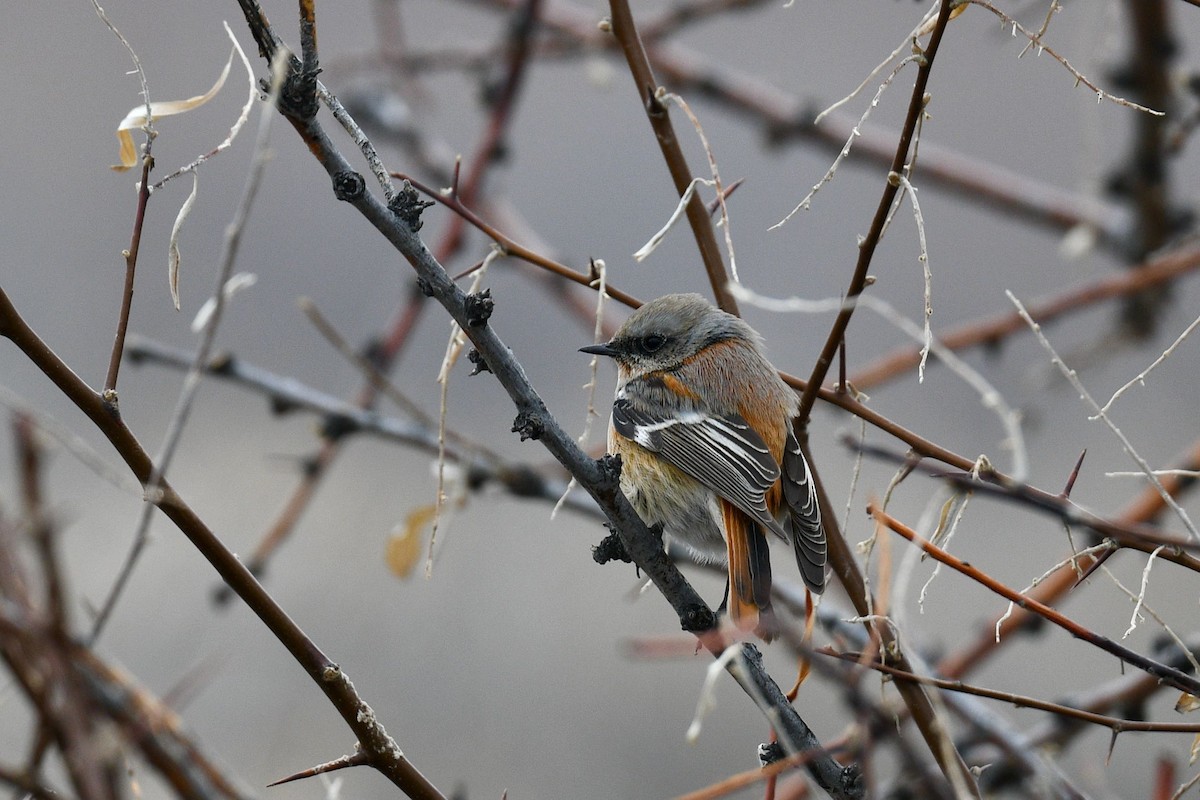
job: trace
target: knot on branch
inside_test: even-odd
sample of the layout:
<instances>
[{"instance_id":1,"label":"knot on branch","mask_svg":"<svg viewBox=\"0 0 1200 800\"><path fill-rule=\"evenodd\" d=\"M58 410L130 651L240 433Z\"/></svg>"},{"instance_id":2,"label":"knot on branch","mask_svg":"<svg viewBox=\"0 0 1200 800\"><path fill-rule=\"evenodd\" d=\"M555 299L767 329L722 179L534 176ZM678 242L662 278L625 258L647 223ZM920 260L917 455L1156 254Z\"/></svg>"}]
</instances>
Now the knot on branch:
<instances>
[{"instance_id":1,"label":"knot on branch","mask_svg":"<svg viewBox=\"0 0 1200 800\"><path fill-rule=\"evenodd\" d=\"M304 122L311 120L317 115L319 108L317 93L317 78L321 71L319 68L308 70L302 69L299 61L293 58L291 67L280 91L278 103L281 112L289 118Z\"/></svg>"},{"instance_id":2,"label":"knot on branch","mask_svg":"<svg viewBox=\"0 0 1200 800\"><path fill-rule=\"evenodd\" d=\"M476 349L471 349L468 354L468 360L472 363L473 367L470 375L474 376L483 372L492 372L484 356Z\"/></svg>"},{"instance_id":3,"label":"knot on branch","mask_svg":"<svg viewBox=\"0 0 1200 800\"><path fill-rule=\"evenodd\" d=\"M852 798L862 798L866 796L866 787L861 766L857 764L851 764L843 767L839 779L839 785L841 786L843 795Z\"/></svg>"},{"instance_id":4,"label":"knot on branch","mask_svg":"<svg viewBox=\"0 0 1200 800\"><path fill-rule=\"evenodd\" d=\"M424 224L420 218L423 211L429 207L435 205L434 201L421 200L419 194L409 181L405 180L401 188L389 204L389 209L398 217L407 224L414 233L418 232Z\"/></svg>"},{"instance_id":5,"label":"knot on branch","mask_svg":"<svg viewBox=\"0 0 1200 800\"><path fill-rule=\"evenodd\" d=\"M485 289L480 292L468 295L465 300L464 308L467 319L468 327L480 327L486 324L494 310L494 303L490 293L490 289Z\"/></svg>"},{"instance_id":6,"label":"knot on branch","mask_svg":"<svg viewBox=\"0 0 1200 800\"><path fill-rule=\"evenodd\" d=\"M760 743L757 753L761 766L766 767L786 757L786 752L779 742Z\"/></svg>"},{"instance_id":7,"label":"knot on branch","mask_svg":"<svg viewBox=\"0 0 1200 800\"><path fill-rule=\"evenodd\" d=\"M434 290L431 282L427 279L423 277L417 277L416 284L418 290L423 296L431 298L435 296Z\"/></svg>"},{"instance_id":8,"label":"knot on branch","mask_svg":"<svg viewBox=\"0 0 1200 800\"><path fill-rule=\"evenodd\" d=\"M593 559L598 565L603 565L613 561L619 561L625 563L634 563L617 533L613 530L599 544L593 547L592 552Z\"/></svg>"},{"instance_id":9,"label":"knot on branch","mask_svg":"<svg viewBox=\"0 0 1200 800\"><path fill-rule=\"evenodd\" d=\"M703 604L693 604L687 606L680 615L681 630L691 633L700 633L715 629L718 624L717 616L713 611Z\"/></svg>"},{"instance_id":10,"label":"knot on branch","mask_svg":"<svg viewBox=\"0 0 1200 800\"><path fill-rule=\"evenodd\" d=\"M361 198L365 191L366 185L365 180L360 173L350 170L344 170L335 174L333 178L333 189L335 197L338 201L352 202Z\"/></svg>"},{"instance_id":11,"label":"knot on branch","mask_svg":"<svg viewBox=\"0 0 1200 800\"><path fill-rule=\"evenodd\" d=\"M519 434L521 442L530 439L538 440L544 432L545 428L544 422L537 416L527 411L520 411L515 419L511 431Z\"/></svg>"},{"instance_id":12,"label":"knot on branch","mask_svg":"<svg viewBox=\"0 0 1200 800\"><path fill-rule=\"evenodd\" d=\"M596 461L599 470L600 488L607 493L615 494L619 489L619 481L622 468L622 462L620 454L607 454Z\"/></svg>"},{"instance_id":13,"label":"knot on branch","mask_svg":"<svg viewBox=\"0 0 1200 800\"><path fill-rule=\"evenodd\" d=\"M332 413L326 416L321 427L321 436L330 441L337 441L342 437L360 430L360 424L352 418L341 414Z\"/></svg>"}]
</instances>

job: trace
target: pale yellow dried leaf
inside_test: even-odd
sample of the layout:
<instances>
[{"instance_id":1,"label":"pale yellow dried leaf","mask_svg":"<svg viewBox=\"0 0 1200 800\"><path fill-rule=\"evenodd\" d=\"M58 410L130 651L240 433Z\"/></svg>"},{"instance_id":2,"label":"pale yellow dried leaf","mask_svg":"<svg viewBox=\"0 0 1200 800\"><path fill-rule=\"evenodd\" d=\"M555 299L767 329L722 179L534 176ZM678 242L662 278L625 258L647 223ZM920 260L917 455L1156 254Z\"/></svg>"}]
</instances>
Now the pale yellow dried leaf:
<instances>
[{"instance_id":1,"label":"pale yellow dried leaf","mask_svg":"<svg viewBox=\"0 0 1200 800\"><path fill-rule=\"evenodd\" d=\"M1200 708L1200 697L1187 693L1182 693L1175 707L1175 711L1179 713L1185 713L1195 711Z\"/></svg>"},{"instance_id":2,"label":"pale yellow dried leaf","mask_svg":"<svg viewBox=\"0 0 1200 800\"><path fill-rule=\"evenodd\" d=\"M387 565L396 576L402 579L407 579L422 556L422 538L425 532L431 525L437 511L437 505L429 504L413 510L406 518L402 527L397 530L389 540L386 547L385 558Z\"/></svg>"},{"instance_id":3,"label":"pale yellow dried leaf","mask_svg":"<svg viewBox=\"0 0 1200 800\"><path fill-rule=\"evenodd\" d=\"M120 123L116 132L120 143L120 164L111 166L114 171L125 171L135 166L138 162L137 149L133 140L133 131L142 129L147 123L146 113L147 108L145 103L131 109ZM150 102L149 106L150 114L150 121L186 112L201 106L210 100L220 91L230 71L235 50L231 50L229 57L218 79L206 93L183 100Z\"/></svg>"},{"instance_id":4,"label":"pale yellow dried leaf","mask_svg":"<svg viewBox=\"0 0 1200 800\"><path fill-rule=\"evenodd\" d=\"M1189 757L1189 766L1195 765L1195 764L1200 757L1200 734L1198 734L1193 741Z\"/></svg>"}]
</instances>

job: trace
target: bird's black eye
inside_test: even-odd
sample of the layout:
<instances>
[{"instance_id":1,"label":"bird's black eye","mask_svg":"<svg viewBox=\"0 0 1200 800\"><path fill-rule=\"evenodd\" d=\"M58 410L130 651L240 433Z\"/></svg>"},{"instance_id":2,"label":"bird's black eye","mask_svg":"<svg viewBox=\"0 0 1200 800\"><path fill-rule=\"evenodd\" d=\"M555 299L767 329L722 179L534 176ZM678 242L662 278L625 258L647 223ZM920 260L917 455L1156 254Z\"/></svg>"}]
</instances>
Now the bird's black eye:
<instances>
[{"instance_id":1,"label":"bird's black eye","mask_svg":"<svg viewBox=\"0 0 1200 800\"><path fill-rule=\"evenodd\" d=\"M668 341L667 337L657 334L651 334L639 340L639 348L644 354L649 355L661 349Z\"/></svg>"}]
</instances>

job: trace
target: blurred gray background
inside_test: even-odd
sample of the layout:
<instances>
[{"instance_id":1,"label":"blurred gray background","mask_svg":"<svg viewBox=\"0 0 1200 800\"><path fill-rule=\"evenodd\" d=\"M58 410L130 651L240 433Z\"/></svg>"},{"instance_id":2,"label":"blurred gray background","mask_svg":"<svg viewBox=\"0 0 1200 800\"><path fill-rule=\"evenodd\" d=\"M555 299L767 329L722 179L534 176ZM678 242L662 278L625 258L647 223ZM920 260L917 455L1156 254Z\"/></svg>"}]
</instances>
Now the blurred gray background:
<instances>
[{"instance_id":1,"label":"blurred gray background","mask_svg":"<svg viewBox=\"0 0 1200 800\"><path fill-rule=\"evenodd\" d=\"M627 655L632 637L679 637L672 610L626 566L595 567L589 550L606 532L594 521L493 492L477 495L441 529L442 547L431 578L396 579L382 557L390 531L435 494L431 457L362 437L352 439L265 579L269 590L352 680L414 763L442 789L491 798L651 798L675 796L752 766L768 726L728 678L696 744L683 739L710 659L703 655L647 662ZM7 2L0 51L7 87L0 220L2 285L27 320L87 382L102 384L117 312L135 200L134 173L114 174L116 124L140 98L127 53L86 1L45 4ZM181 710L190 730L260 797L323 797L319 780L264 790L266 782L349 751L353 738L317 690L245 607L214 607L215 575L172 526L156 518L153 539L99 649L161 695L183 681L199 689ZM600 52L585 59L536 61L529 73L507 139L510 158L488 174L489 193L514 205L559 258L579 267L603 257L612 283L640 297L707 288L689 235L682 227L644 264L630 258L674 209L674 193L622 62ZM411 286L411 269L346 205L333 200L325 175L284 121L276 120L270 164L236 266L259 280L230 304L217 345L261 366L349 399L361 381L304 318L295 301L308 296L356 344L380 331ZM1135 112L1097 100L1047 55L1015 58L1023 43L975 7L951 24L934 70L925 140L1086 196L1126 151ZM833 156L806 144L770 148L760 126L698 97L692 100L726 180L745 179L729 204L741 278L750 288L773 296L836 297L844 288L883 185L884 168L848 162L805 214L768 233L822 175ZM676 40L716 65L751 73L820 107L848 93L913 29L925 6L894 0L846 3L799 0L788 9L774 3L690 27ZM297 482L298 461L317 446L312 416L272 416L263 398L223 382L206 382L169 478L234 551L250 551ZM934 282L934 329L1010 309L1004 289L1028 299L1114 271L1120 263L1102 252L1064 259L1059 237L925 184L916 172ZM1089 452L1074 498L1099 512L1115 512L1142 484L1103 473L1135 467L1025 334L992 353L964 354L1023 415L1035 486L1060 489L1081 449ZM146 224L131 331L175 346L195 348L189 322L213 287L222 234L243 186L253 132L248 130L232 149L201 169L198 202L183 232L182 312L172 310L165 277L169 227L189 188L184 178L153 196ZM220 21L228 20L261 77L265 72L235 4L110 0L104 8L141 56L154 100L194 96L210 86L230 49ZM514 261L491 269L495 326L567 429L582 430L591 325L557 309ZM113 487L59 448L48 473L78 611L100 601L124 558L141 508L139 495ZM920 386L914 373L870 393L875 409L957 452L1012 466L999 424L960 380L936 364ZM1102 305L1049 328L1051 337L1102 400L1151 362L1198 313L1196 282L1182 282L1150 341L1100 341L1114 329L1115 306ZM953 549L1007 583L1022 587L1068 552L1064 534L1052 519L978 499ZM1116 406L1115 417L1152 465L1165 466L1195 436L1199 359L1193 341ZM1120 664L1055 631L1009 648L972 680L1045 698L1120 674ZM1065 763L1095 797L1142 796L1160 751L1184 760L1190 737L1123 737L1105 767L1106 731L1082 737ZM407 88L408 112L449 153L473 154L485 117L478 80L440 71ZM1004 604L948 572L935 581L920 614L914 585L900 598L910 641L944 653ZM514 411L497 383L460 365L451 377L448 425L515 460L547 465L545 451L508 433ZM387 83L361 69L376 43L374 3L349 0L317 6L324 81L336 94ZM1050 31L1056 49L1101 84L1123 53L1122 8L1113 3L1069 2ZM502 42L506 20L476 3L403 2L404 39L416 51ZM198 112L161 121L154 149L159 176L216 145L246 98L237 64L222 95ZM126 364L120 380L121 411L145 445L156 450L181 384L179 373ZM922 311L916 225L903 208L874 260L875 292L915 319ZM0 383L117 462L102 438L7 341L0 348ZM832 316L775 315L744 307L780 369L807 376ZM427 412L438 410L437 373L450 323L431 307L394 377ZM837 441L859 423L819 404L811 427L814 456L836 503L847 504L854 459ZM1184 632L1199 618L1195 583L1169 565L1156 567L1147 601ZM1100 578L1067 612L1113 637L1125 631L1131 605ZM838 736L851 718L833 689L814 680L803 688L798 708L823 740ZM16 689L0 685L0 760L16 764L27 750L28 713ZM888 323L859 312L848 335L851 364L862 364L904 340ZM885 490L891 469L867 463L849 505L847 536L855 543L871 534L862 506ZM893 511L914 525L941 487L915 475L895 495ZM898 128L916 70L905 69L867 126ZM363 770L338 774L344 798L394 795L381 778ZM11 435L0 435L0 510L17 504ZM1184 65L1194 65L1198 10L1173 4ZM295 5L271 0L263 5L282 36L295 45ZM1172 179L1179 199L1193 200L1197 159L1186 150ZM1125 553L1109 562L1126 583L1136 586L1144 560ZM697 175L706 162L685 119L675 121ZM1045 14L1043 4L1018 3L1010 10L1034 28ZM422 234L434 243L450 212L431 208ZM691 570L703 595L717 604L723 581ZM1123 643L1146 652L1157 630L1147 621ZM487 242L476 234L452 273L483 257ZM767 664L787 684L792 658L771 647ZM598 402L606 407L614 374L602 366ZM403 155L381 144L389 168L409 170ZM138 771L147 798L163 793L150 772ZM1172 720L1166 695L1148 713ZM848 108L861 114L878 81ZM634 10L649 16L666 5L646 1ZM776 574L793 577L781 550ZM1024 725L1039 715L1008 709ZM598 21L607 5L588 3Z\"/></svg>"}]
</instances>

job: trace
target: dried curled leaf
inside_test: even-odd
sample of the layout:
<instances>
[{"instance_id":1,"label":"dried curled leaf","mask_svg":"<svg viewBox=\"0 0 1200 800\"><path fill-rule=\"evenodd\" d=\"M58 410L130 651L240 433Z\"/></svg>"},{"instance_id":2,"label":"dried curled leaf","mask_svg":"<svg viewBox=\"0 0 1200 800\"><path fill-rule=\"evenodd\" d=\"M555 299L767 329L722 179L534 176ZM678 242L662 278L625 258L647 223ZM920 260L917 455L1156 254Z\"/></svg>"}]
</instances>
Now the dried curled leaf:
<instances>
[{"instance_id":1,"label":"dried curled leaf","mask_svg":"<svg viewBox=\"0 0 1200 800\"><path fill-rule=\"evenodd\" d=\"M138 155L132 132L143 128L149 121L186 112L205 104L220 91L230 71L235 50L231 50L229 57L218 79L206 93L183 100L150 102L149 106L150 120L146 118L147 104L142 104L131 109L120 123L116 132L120 145L120 164L112 165L112 170L124 172L138 164Z\"/></svg>"},{"instance_id":2,"label":"dried curled leaf","mask_svg":"<svg viewBox=\"0 0 1200 800\"><path fill-rule=\"evenodd\" d=\"M222 301L227 302L237 293L255 285L257 281L257 275L253 273L243 273L232 275L222 288ZM199 333L208 326L217 308L217 299L214 295L205 301L197 312L191 325L192 333ZM178 311L178 302L175 307Z\"/></svg>"},{"instance_id":3,"label":"dried curled leaf","mask_svg":"<svg viewBox=\"0 0 1200 800\"><path fill-rule=\"evenodd\" d=\"M191 191L180 208L170 233L168 258L169 280L170 294L176 311L180 310L179 279L179 268L181 259L178 242L181 229L184 222L193 208L198 192L198 173L193 172L193 185Z\"/></svg>"},{"instance_id":4,"label":"dried curled leaf","mask_svg":"<svg viewBox=\"0 0 1200 800\"><path fill-rule=\"evenodd\" d=\"M1200 697L1186 693L1182 693L1175 706L1175 711L1179 713L1187 713L1200 709Z\"/></svg>"}]
</instances>

